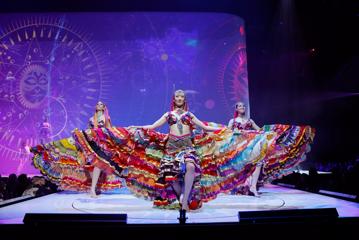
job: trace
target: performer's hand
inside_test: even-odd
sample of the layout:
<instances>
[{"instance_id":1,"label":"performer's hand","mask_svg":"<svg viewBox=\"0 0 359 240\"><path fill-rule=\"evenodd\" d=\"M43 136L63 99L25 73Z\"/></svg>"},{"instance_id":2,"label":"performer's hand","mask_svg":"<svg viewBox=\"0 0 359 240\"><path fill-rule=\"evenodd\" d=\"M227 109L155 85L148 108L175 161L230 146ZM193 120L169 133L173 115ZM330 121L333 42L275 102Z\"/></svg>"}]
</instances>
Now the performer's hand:
<instances>
[{"instance_id":1,"label":"performer's hand","mask_svg":"<svg viewBox=\"0 0 359 240\"><path fill-rule=\"evenodd\" d=\"M135 126L129 126L125 128L131 133L134 133L136 131L137 127Z\"/></svg>"}]
</instances>

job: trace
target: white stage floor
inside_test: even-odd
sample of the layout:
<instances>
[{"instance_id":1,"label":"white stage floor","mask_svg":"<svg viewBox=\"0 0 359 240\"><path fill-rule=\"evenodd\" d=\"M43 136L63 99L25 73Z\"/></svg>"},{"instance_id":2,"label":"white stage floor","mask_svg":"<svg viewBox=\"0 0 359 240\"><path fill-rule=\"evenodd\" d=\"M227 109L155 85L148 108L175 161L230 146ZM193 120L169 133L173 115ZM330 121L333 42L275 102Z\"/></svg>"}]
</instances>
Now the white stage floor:
<instances>
[{"instance_id":1,"label":"white stage floor","mask_svg":"<svg viewBox=\"0 0 359 240\"><path fill-rule=\"evenodd\" d=\"M128 193L116 194L103 194L97 199L90 198L89 195L84 193L61 192L0 208L0 223L5 224L21 224L25 213L127 213L129 224L142 223L177 223L178 211L174 210L163 210L152 208L152 202L137 198ZM230 222L238 222L238 211L293 209L336 208L340 217L359 217L359 204L347 201L293 189L272 185L267 185L260 189L261 197L221 195L216 199L208 203L205 203L201 209L187 214L188 219L187 223Z\"/></svg>"}]
</instances>

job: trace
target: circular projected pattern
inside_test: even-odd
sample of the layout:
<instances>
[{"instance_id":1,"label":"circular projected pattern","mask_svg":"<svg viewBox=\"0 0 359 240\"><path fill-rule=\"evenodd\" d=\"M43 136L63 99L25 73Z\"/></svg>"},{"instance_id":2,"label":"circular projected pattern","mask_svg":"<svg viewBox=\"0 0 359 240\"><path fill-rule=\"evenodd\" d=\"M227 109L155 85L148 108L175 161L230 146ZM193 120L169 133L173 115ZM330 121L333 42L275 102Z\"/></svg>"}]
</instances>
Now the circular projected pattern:
<instances>
[{"instance_id":1,"label":"circular projected pattern","mask_svg":"<svg viewBox=\"0 0 359 240\"><path fill-rule=\"evenodd\" d=\"M103 78L106 71L101 51L93 45L83 32L74 28L60 18L29 18L20 20L11 24L0 35L0 105L5 106L0 109L0 157L20 162L24 157L23 146L38 144L41 138L41 132L45 125L48 129L47 137L51 139L57 139L70 136L71 129L85 127L88 119L92 114L97 101L104 98L106 84Z\"/></svg>"}]
</instances>

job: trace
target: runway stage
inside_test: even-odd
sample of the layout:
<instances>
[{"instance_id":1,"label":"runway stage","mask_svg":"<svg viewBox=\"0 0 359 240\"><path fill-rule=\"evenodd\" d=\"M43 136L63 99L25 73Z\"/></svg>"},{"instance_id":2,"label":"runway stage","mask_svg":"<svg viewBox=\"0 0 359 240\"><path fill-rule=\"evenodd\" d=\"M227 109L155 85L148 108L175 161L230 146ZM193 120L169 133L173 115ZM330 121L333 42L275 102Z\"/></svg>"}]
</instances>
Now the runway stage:
<instances>
[{"instance_id":1,"label":"runway stage","mask_svg":"<svg viewBox=\"0 0 359 240\"><path fill-rule=\"evenodd\" d=\"M0 224L21 224L25 213L127 213L128 217L127 224L178 223L178 211L174 210L163 210L152 208L152 202L137 198L122 189L122 193L114 193L102 194L96 199L90 198L88 194L83 193L61 192L0 208ZM188 223L238 222L238 211L272 210L291 209L303 209L336 208L340 218L353 217L359 217L359 204L321 195L274 185L266 185L258 191L262 194L259 198L250 196L241 196L221 195L216 199L206 204L199 210L188 213Z\"/></svg>"}]
</instances>

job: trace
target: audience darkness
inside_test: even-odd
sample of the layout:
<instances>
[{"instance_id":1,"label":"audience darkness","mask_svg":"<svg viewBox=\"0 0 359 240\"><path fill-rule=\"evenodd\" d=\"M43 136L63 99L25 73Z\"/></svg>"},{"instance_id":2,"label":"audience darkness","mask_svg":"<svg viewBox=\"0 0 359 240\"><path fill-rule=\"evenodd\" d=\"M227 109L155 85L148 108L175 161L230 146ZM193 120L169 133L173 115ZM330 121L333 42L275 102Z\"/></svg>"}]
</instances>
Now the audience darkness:
<instances>
[{"instance_id":1,"label":"audience darkness","mask_svg":"<svg viewBox=\"0 0 359 240\"><path fill-rule=\"evenodd\" d=\"M52 193L57 192L57 186L54 184L48 181L42 176L35 176L29 179L26 174L22 174L16 177L16 174L12 174L7 177L0 177L0 201L6 200L22 196L40 196Z\"/></svg>"},{"instance_id":2,"label":"audience darkness","mask_svg":"<svg viewBox=\"0 0 359 240\"><path fill-rule=\"evenodd\" d=\"M359 200L359 159L353 161L345 163L336 163L332 162L327 164L328 165L319 164L309 169L309 174L295 172L280 179L274 181L273 183L284 183L293 185L297 188L303 190L313 192L318 192L320 189L349 194L358 196L356 200ZM318 171L325 172L329 172L331 173L319 174L318 175Z\"/></svg>"}]
</instances>

